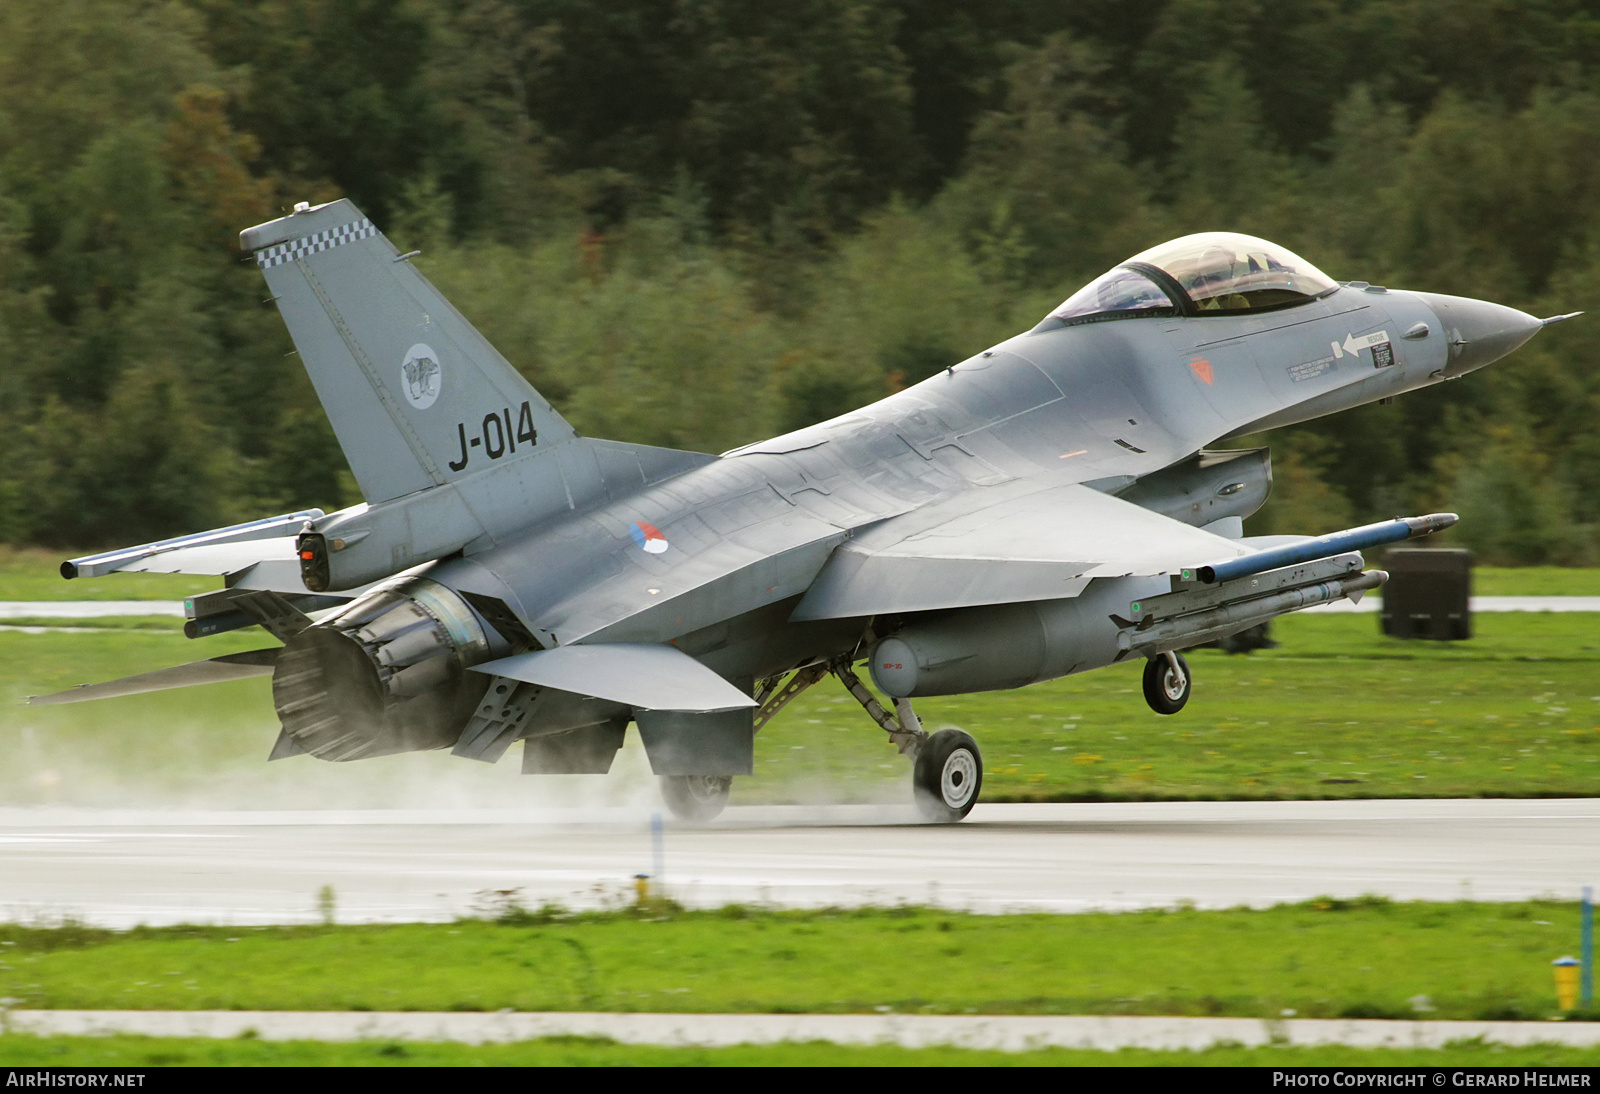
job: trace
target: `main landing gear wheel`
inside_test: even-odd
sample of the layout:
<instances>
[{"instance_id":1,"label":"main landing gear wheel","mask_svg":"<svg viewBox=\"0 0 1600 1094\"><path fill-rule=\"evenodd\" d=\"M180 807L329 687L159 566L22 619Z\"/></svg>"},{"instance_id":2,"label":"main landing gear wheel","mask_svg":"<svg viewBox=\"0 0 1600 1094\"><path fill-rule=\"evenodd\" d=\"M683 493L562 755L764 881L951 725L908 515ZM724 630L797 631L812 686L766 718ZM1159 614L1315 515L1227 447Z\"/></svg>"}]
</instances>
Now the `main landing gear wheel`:
<instances>
[{"instance_id":1,"label":"main landing gear wheel","mask_svg":"<svg viewBox=\"0 0 1600 1094\"><path fill-rule=\"evenodd\" d=\"M660 777L661 790L664 801L673 815L682 820L701 822L712 820L722 812L727 803L733 777L724 775L669 775Z\"/></svg>"},{"instance_id":2,"label":"main landing gear wheel","mask_svg":"<svg viewBox=\"0 0 1600 1094\"><path fill-rule=\"evenodd\" d=\"M919 810L925 819L938 823L949 823L961 820L968 814L978 798L982 780L981 754L973 738L960 730L944 729L930 735L921 745L916 756L913 777L914 794Z\"/></svg>"},{"instance_id":3,"label":"main landing gear wheel","mask_svg":"<svg viewBox=\"0 0 1600 1094\"><path fill-rule=\"evenodd\" d=\"M1148 659L1143 676L1143 692L1149 706L1158 714L1169 715L1177 713L1186 705L1192 690L1192 679L1185 659L1177 652L1167 652Z\"/></svg>"}]
</instances>

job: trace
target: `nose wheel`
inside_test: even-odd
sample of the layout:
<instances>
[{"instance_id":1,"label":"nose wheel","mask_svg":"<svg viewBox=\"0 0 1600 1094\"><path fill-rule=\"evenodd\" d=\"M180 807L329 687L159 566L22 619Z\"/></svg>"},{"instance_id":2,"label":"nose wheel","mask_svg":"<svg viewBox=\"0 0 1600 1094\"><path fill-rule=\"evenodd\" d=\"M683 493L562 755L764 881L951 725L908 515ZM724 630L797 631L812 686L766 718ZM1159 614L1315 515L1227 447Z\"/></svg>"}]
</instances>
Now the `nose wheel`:
<instances>
[{"instance_id":1,"label":"nose wheel","mask_svg":"<svg viewBox=\"0 0 1600 1094\"><path fill-rule=\"evenodd\" d=\"M1186 705L1192 691L1192 679L1185 659L1177 652L1165 652L1147 660L1143 675L1143 692L1149 706L1158 714L1169 715L1177 713Z\"/></svg>"}]
</instances>

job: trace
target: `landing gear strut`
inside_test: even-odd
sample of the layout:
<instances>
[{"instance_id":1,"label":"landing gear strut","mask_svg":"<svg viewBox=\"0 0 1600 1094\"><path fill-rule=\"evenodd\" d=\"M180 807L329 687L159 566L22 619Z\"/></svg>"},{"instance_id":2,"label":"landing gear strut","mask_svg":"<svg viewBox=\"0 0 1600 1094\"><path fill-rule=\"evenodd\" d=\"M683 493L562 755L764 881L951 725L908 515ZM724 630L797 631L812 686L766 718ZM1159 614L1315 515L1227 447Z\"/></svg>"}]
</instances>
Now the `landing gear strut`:
<instances>
[{"instance_id":1,"label":"landing gear strut","mask_svg":"<svg viewBox=\"0 0 1600 1094\"><path fill-rule=\"evenodd\" d=\"M938 823L950 823L964 819L976 802L982 782L981 755L974 740L961 730L945 729L932 734L923 729L909 699L896 699L894 714L889 713L865 687L846 660L842 659L830 665L831 670L870 715L887 733L902 755L909 755L914 762L913 789L918 809L927 820Z\"/></svg>"},{"instance_id":2,"label":"landing gear strut","mask_svg":"<svg viewBox=\"0 0 1600 1094\"><path fill-rule=\"evenodd\" d=\"M1192 679L1185 659L1175 651L1158 654L1147 661L1143 676L1143 692L1149 706L1158 714L1169 715L1177 713L1186 705L1192 690Z\"/></svg>"}]
</instances>

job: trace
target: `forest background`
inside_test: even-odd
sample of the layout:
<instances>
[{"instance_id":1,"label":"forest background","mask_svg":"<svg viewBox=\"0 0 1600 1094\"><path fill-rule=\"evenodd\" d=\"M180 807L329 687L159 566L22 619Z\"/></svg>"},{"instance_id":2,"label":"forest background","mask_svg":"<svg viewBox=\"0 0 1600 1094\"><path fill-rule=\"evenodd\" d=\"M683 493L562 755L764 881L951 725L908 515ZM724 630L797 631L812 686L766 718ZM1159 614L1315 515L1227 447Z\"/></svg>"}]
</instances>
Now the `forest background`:
<instances>
[{"instance_id":1,"label":"forest background","mask_svg":"<svg viewBox=\"0 0 1600 1094\"><path fill-rule=\"evenodd\" d=\"M713 452L836 415L922 378L1032 324L1089 278L1162 239L1202 230L1237 230L1281 242L1335 277L1493 299L1541 315L1587 309L1592 316L1545 331L1511 362L1452 383L1271 435L1277 487L1251 531L1319 532L1405 512L1462 511L1457 538L1492 563L1600 563L1600 4L1567 0L609 0L4 0L0 31L0 542L83 548L127 544L315 504L330 509L361 500L258 273L237 250L237 231L305 201L352 197L546 396L585 434Z\"/></svg>"}]
</instances>

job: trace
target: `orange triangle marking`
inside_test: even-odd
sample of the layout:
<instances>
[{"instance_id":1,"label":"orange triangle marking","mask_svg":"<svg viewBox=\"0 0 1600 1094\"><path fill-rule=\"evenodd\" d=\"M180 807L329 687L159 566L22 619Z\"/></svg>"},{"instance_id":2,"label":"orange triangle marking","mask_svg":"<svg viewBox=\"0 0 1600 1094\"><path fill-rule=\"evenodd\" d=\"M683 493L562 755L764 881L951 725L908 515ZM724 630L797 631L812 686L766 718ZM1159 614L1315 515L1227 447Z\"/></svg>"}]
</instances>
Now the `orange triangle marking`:
<instances>
[{"instance_id":1,"label":"orange triangle marking","mask_svg":"<svg viewBox=\"0 0 1600 1094\"><path fill-rule=\"evenodd\" d=\"M1208 359L1197 359L1190 362L1189 366L1195 376L1209 385L1213 385L1213 369Z\"/></svg>"}]
</instances>

